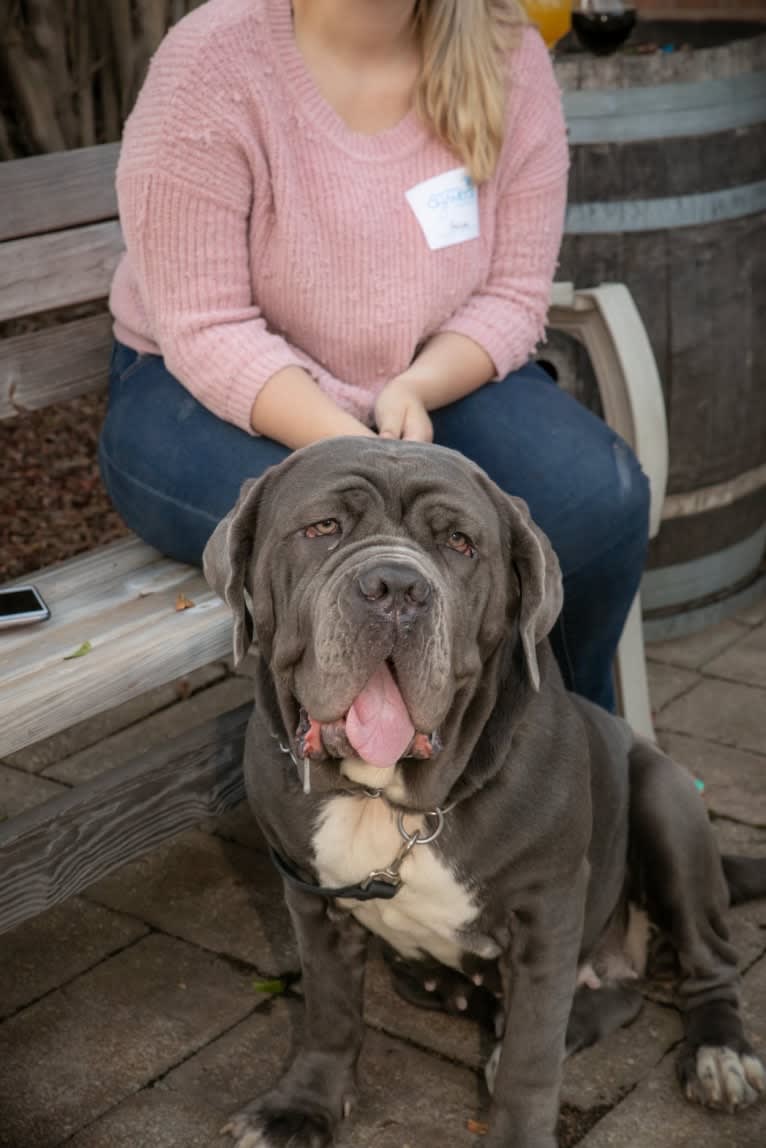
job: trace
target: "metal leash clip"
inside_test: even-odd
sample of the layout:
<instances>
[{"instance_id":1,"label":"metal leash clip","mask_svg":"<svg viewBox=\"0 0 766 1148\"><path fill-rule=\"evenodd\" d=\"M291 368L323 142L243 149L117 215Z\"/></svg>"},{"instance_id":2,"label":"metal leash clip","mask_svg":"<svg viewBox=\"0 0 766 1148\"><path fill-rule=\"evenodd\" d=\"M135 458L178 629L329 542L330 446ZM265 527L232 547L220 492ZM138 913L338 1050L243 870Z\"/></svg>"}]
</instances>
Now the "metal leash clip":
<instances>
[{"instance_id":1,"label":"metal leash clip","mask_svg":"<svg viewBox=\"0 0 766 1148\"><path fill-rule=\"evenodd\" d=\"M424 845L433 842L440 834L444 826L444 812L438 808L425 814L426 818L432 817L436 819L436 827L432 832L422 836L416 831L413 835L407 832L404 825L404 813L400 810L397 814L397 828L403 839L403 843L390 865L384 869L373 871L361 882L362 888L367 889L373 881L381 881L398 889L403 882L400 871L404 861L408 855L416 845Z\"/></svg>"}]
</instances>

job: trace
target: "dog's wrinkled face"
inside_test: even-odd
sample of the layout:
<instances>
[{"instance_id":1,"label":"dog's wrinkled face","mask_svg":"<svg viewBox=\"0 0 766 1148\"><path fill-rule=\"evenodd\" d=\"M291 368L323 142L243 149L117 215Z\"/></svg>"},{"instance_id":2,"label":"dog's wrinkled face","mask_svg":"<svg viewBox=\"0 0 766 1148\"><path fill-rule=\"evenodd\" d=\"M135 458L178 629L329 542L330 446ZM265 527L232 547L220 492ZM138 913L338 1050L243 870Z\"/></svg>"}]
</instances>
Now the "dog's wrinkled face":
<instances>
[{"instance_id":1,"label":"dog's wrinkled face","mask_svg":"<svg viewBox=\"0 0 766 1148\"><path fill-rule=\"evenodd\" d=\"M305 757L343 757L354 754L372 765L387 766L404 757L430 757L439 751L439 737L458 693L480 680L483 665L517 618L532 680L536 684L535 646L549 630L561 605L559 569L545 538L530 524L524 504L503 495L479 469L451 450L418 444L347 438L321 442L296 453L257 482L245 486L237 506L218 527L204 554L207 580L227 601L235 613L235 647L240 657L247 650L245 590L251 598L258 650L299 707L297 750Z\"/></svg>"}]
</instances>

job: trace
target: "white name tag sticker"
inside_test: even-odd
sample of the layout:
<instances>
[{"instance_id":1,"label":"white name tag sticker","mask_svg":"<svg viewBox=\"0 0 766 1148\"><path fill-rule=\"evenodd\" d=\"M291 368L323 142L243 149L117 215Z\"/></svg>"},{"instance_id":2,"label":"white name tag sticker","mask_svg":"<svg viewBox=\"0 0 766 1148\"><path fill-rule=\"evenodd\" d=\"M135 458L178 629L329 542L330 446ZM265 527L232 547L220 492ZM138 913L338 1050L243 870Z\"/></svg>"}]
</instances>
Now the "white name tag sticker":
<instances>
[{"instance_id":1,"label":"white name tag sticker","mask_svg":"<svg viewBox=\"0 0 766 1148\"><path fill-rule=\"evenodd\" d=\"M416 217L430 249L436 250L477 238L479 234L478 192L466 169L459 167L422 182L406 191L406 198Z\"/></svg>"}]
</instances>

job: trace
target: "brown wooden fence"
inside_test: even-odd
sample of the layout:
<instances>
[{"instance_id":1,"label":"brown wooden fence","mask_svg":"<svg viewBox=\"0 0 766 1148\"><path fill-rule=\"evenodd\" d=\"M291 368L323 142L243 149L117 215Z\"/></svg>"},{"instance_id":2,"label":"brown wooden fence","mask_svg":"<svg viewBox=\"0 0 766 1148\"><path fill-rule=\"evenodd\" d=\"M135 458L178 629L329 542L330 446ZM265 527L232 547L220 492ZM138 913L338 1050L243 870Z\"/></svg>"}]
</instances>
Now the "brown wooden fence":
<instances>
[{"instance_id":1,"label":"brown wooden fence","mask_svg":"<svg viewBox=\"0 0 766 1148\"><path fill-rule=\"evenodd\" d=\"M143 78L149 59L168 27L203 0L0 0L0 159L73 148L117 140Z\"/></svg>"}]
</instances>

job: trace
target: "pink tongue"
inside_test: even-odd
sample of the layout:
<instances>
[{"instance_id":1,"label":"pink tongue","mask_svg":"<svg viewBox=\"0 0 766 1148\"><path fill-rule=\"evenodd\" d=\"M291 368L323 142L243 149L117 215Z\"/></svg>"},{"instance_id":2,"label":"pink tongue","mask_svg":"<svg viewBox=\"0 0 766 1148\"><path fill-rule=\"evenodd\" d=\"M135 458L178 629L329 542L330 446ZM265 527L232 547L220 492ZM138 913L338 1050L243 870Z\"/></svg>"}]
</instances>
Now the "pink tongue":
<instances>
[{"instance_id":1,"label":"pink tongue","mask_svg":"<svg viewBox=\"0 0 766 1148\"><path fill-rule=\"evenodd\" d=\"M400 692L385 662L375 673L355 700L348 712L346 720L346 734L349 742L364 761L375 766L386 767L396 763L412 741L415 731Z\"/></svg>"}]
</instances>

